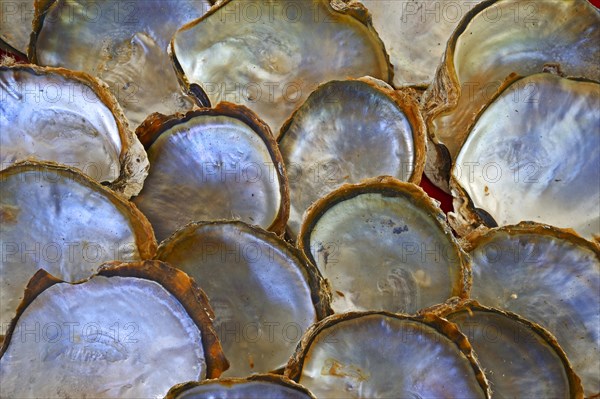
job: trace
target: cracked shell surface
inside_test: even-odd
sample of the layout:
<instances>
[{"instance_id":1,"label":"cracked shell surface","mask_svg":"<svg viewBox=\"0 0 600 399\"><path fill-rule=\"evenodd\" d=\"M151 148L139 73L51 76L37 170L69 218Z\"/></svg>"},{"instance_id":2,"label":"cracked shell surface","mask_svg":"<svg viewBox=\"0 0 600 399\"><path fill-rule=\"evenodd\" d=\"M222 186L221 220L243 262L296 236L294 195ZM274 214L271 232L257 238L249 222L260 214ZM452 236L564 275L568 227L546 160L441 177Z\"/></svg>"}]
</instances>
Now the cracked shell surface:
<instances>
[{"instance_id":1,"label":"cracked shell surface","mask_svg":"<svg viewBox=\"0 0 600 399\"><path fill-rule=\"evenodd\" d=\"M371 78L362 78L357 80L331 81L318 87L283 126L278 141L288 173L290 185L290 218L288 222L288 233L295 238L298 234L303 214L311 204L345 183L359 183L362 179L385 175L389 175L404 181L419 182L425 161L425 129L416 101L411 98L412 91L396 92L388 85L382 81Z\"/></svg>"},{"instance_id":2,"label":"cracked shell surface","mask_svg":"<svg viewBox=\"0 0 600 399\"><path fill-rule=\"evenodd\" d=\"M317 202L308 210L299 234L298 245L312 263L316 265L332 290L332 307L335 312L343 312L353 310L385 310L393 312L414 313L423 308L443 302L453 296L466 296L469 288L468 259L458 245L446 223L444 214L420 188L410 183L404 183L388 177L367 180L360 184L344 186Z\"/></svg>"},{"instance_id":3,"label":"cracked shell surface","mask_svg":"<svg viewBox=\"0 0 600 399\"><path fill-rule=\"evenodd\" d=\"M41 267L58 278L72 282L90 277L103 262L113 260L134 261L153 257L156 250L156 242L149 222L133 205L108 189L90 180L83 175L68 168L46 163L27 162L14 165L0 172L0 240L2 244L0 270L1 281L0 298L0 322L6 326L14 315L28 281Z\"/></svg>"},{"instance_id":4,"label":"cracked shell surface","mask_svg":"<svg viewBox=\"0 0 600 399\"><path fill-rule=\"evenodd\" d=\"M147 173L148 165L147 155L137 137L129 130L128 123L115 99L109 91L105 84L86 74L58 68L45 68L32 65L15 64L11 65L0 65L0 94L2 101L0 112L0 160L2 169L18 161L29 159L55 161L78 169L98 182L109 183L113 189L128 197L139 192Z\"/></svg>"},{"instance_id":5,"label":"cracked shell surface","mask_svg":"<svg viewBox=\"0 0 600 399\"><path fill-rule=\"evenodd\" d=\"M428 154L427 175L437 184L447 189L450 162L454 160L472 125L474 118L492 98L494 93L512 72L524 76L540 72L545 64L559 64L565 75L600 80L600 64L597 57L600 40L600 11L587 0L541 1L537 2L526 0L488 0L479 4L468 13L451 36L436 78L424 96L423 107L431 143ZM447 149L436 149L435 144L443 144Z\"/></svg>"},{"instance_id":6,"label":"cracked shell surface","mask_svg":"<svg viewBox=\"0 0 600 399\"><path fill-rule=\"evenodd\" d=\"M106 82L120 102L133 126L139 126L151 112L172 113L191 110L196 100L184 93L179 86L178 79L167 52L168 42L179 27L188 22L203 15L210 7L209 1L200 0L133 0L129 1L109 0L42 0L38 7L34 24L34 35L29 52L30 59L39 65L58 66L86 72Z\"/></svg>"},{"instance_id":7,"label":"cracked shell surface","mask_svg":"<svg viewBox=\"0 0 600 399\"><path fill-rule=\"evenodd\" d=\"M471 247L470 254L472 258L473 282L471 297L484 305L513 312L541 325L553 334L573 365L574 371L580 376L587 398L600 393L600 310L600 253L598 246L570 233L547 226L533 223L523 223L516 226L494 229L468 237Z\"/></svg>"},{"instance_id":8,"label":"cracked shell surface","mask_svg":"<svg viewBox=\"0 0 600 399\"><path fill-rule=\"evenodd\" d=\"M369 75L389 82L393 73L382 43L371 25L364 7L339 1L318 0L306 1L267 1L259 0L243 1L225 1L202 18L182 27L175 35L171 44L172 55L186 85L196 84L202 87L212 102L227 101L244 104L259 114L274 131L278 130L296 107L301 104L318 85L329 80Z\"/></svg>"},{"instance_id":9,"label":"cracked shell surface","mask_svg":"<svg viewBox=\"0 0 600 399\"><path fill-rule=\"evenodd\" d=\"M451 186L458 215L452 221L461 235L481 223L473 207L485 210L499 226L515 224L526 219L565 228L572 228L587 239L600 235L600 185L597 180L600 166L600 115L598 108L600 101L600 84L596 82L563 78L547 72L518 79L506 87L480 115L459 152L452 170Z\"/></svg>"},{"instance_id":10,"label":"cracked shell surface","mask_svg":"<svg viewBox=\"0 0 600 399\"><path fill-rule=\"evenodd\" d=\"M374 27L380 35L390 56L390 60L394 67L394 87L410 85L428 86L435 77L436 69L446 48L446 42L466 12L472 8L478 1L459 2L454 0L428 1L368 0L359 0L372 14Z\"/></svg>"},{"instance_id":11,"label":"cracked shell surface","mask_svg":"<svg viewBox=\"0 0 600 399\"><path fill-rule=\"evenodd\" d=\"M0 19L2 22L0 25L0 47L9 51L14 50L22 55L26 54L32 28L32 24L34 16L34 6L35 0L0 0Z\"/></svg>"},{"instance_id":12,"label":"cracked shell surface","mask_svg":"<svg viewBox=\"0 0 600 399\"><path fill-rule=\"evenodd\" d=\"M254 373L269 372L283 367L293 352L303 333L312 324L322 317L324 312L320 309L327 300L322 295L321 281L313 269L309 269L299 252L273 234L239 222L216 222L212 223L195 223L187 226L162 243L156 257L182 270L194 278L210 298L216 313L215 328L219 334L226 355L231 363L231 368L223 374L228 377L241 377Z\"/></svg>"},{"instance_id":13,"label":"cracked shell surface","mask_svg":"<svg viewBox=\"0 0 600 399\"><path fill-rule=\"evenodd\" d=\"M405 397L410 398L489 398L488 385L465 337L457 330L456 326L432 315L417 317L377 312L360 313L350 313L328 317L307 332L295 355L288 364L285 374L313 392L316 397L391 398Z\"/></svg>"},{"instance_id":14,"label":"cracked shell surface","mask_svg":"<svg viewBox=\"0 0 600 399\"><path fill-rule=\"evenodd\" d=\"M494 396L502 398L583 398L583 390L580 379L575 375L565 354L556 341L548 332L539 326L514 314L483 306L473 301L464 301L455 304L441 305L442 311L437 314L458 325L462 333L466 335L488 379Z\"/></svg>"},{"instance_id":15,"label":"cracked shell surface","mask_svg":"<svg viewBox=\"0 0 600 399\"><path fill-rule=\"evenodd\" d=\"M98 275L78 284L63 283L41 270L30 282L25 300L20 307L19 314L3 347L0 361L1 393L3 397L51 397L70 398L75 397L118 398L163 397L173 384L187 380L218 376L212 359L219 355L218 343L209 344L211 338L210 321L204 309L211 309L202 293L186 275L158 262L146 262L135 264L110 264ZM44 338L25 332L38 325Z\"/></svg>"},{"instance_id":16,"label":"cracked shell surface","mask_svg":"<svg viewBox=\"0 0 600 399\"><path fill-rule=\"evenodd\" d=\"M289 192L280 152L267 126L245 107L222 103L215 108L192 111L186 114L167 117L160 115L152 116L139 130L142 136L146 134L154 140L148 148L150 170L144 188L134 201L152 224L160 242L178 229L193 221L230 220L240 220L282 234L289 212Z\"/></svg>"},{"instance_id":17,"label":"cracked shell surface","mask_svg":"<svg viewBox=\"0 0 600 399\"><path fill-rule=\"evenodd\" d=\"M217 397L221 399L279 399L283 398L290 399L314 399L314 396L305 388L283 376L270 374L256 375L243 379L222 378L218 380L209 380L201 382L193 382L182 384L172 388L165 399L207 399Z\"/></svg>"}]
</instances>

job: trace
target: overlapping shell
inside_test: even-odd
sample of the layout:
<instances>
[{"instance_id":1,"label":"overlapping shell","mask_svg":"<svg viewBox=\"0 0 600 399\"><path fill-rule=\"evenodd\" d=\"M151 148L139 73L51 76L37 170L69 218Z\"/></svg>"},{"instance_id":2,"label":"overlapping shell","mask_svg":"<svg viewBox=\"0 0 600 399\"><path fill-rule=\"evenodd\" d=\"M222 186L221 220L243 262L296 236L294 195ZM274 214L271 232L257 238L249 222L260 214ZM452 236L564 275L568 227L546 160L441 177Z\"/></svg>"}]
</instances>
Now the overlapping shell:
<instances>
[{"instance_id":1,"label":"overlapping shell","mask_svg":"<svg viewBox=\"0 0 600 399\"><path fill-rule=\"evenodd\" d=\"M201 16L209 10L211 4L206 0L132 0L124 2L119 0L41 0L37 3L33 34L28 56L32 62L42 65L63 67L88 73L107 82L115 96L119 101L132 125L136 128L150 113L157 112L168 114L190 110L198 100L182 91L166 50L171 37L181 25Z\"/></svg>"},{"instance_id":2,"label":"overlapping shell","mask_svg":"<svg viewBox=\"0 0 600 399\"><path fill-rule=\"evenodd\" d=\"M148 261L140 263L110 263L94 277L77 284L64 283L41 270L29 283L26 293L0 354L0 392L3 397L117 397L123 398L163 397L172 385L185 380L218 377L227 365L210 320L212 312L203 293L188 276L160 262Z\"/></svg>"},{"instance_id":3,"label":"overlapping shell","mask_svg":"<svg viewBox=\"0 0 600 399\"><path fill-rule=\"evenodd\" d=\"M282 398L293 399L315 399L313 395L305 388L289 379L280 375L268 374L256 374L243 379L222 378L217 380L209 380L201 382L192 382L178 385L172 388L165 399L207 399L217 397L221 399L278 399Z\"/></svg>"},{"instance_id":4,"label":"overlapping shell","mask_svg":"<svg viewBox=\"0 0 600 399\"><path fill-rule=\"evenodd\" d=\"M33 20L35 12L34 5L36 0L0 0L0 48L24 57L27 52L27 48L29 43Z\"/></svg>"},{"instance_id":5,"label":"overlapping shell","mask_svg":"<svg viewBox=\"0 0 600 399\"><path fill-rule=\"evenodd\" d=\"M550 73L542 73L514 79L479 115L456 157L451 176L451 189L455 199L454 208L457 213L453 220L455 229L464 235L481 223L490 226L515 224L526 219L565 228L572 228L587 238L600 235L600 184L596 184L600 162L600 114L597 109L600 102L600 83L591 81L563 78Z\"/></svg>"},{"instance_id":6,"label":"overlapping shell","mask_svg":"<svg viewBox=\"0 0 600 399\"><path fill-rule=\"evenodd\" d=\"M527 0L488 0L480 3L467 13L449 39L445 53L435 79L426 92L423 101L424 116L427 124L430 141L426 173L436 184L447 189L450 168L476 117L489 102L508 77L514 73L524 76L540 72L546 64L560 65L560 69L568 76L583 77L600 81L600 64L597 59L598 45L600 41L600 11L586 0L545 1L535 2ZM521 96L527 96L530 91L523 91ZM534 125L544 121L535 119Z\"/></svg>"},{"instance_id":7,"label":"overlapping shell","mask_svg":"<svg viewBox=\"0 0 600 399\"><path fill-rule=\"evenodd\" d=\"M231 368L226 372L226 376L242 377L254 373L274 371L284 366L303 334L310 325L324 317L329 312L328 301L319 273L309 266L299 252L273 234L240 222L191 223L162 243L158 251L157 258L171 264L192 276L209 296L216 313L215 325L225 352L231 363Z\"/></svg>"},{"instance_id":8,"label":"overlapping shell","mask_svg":"<svg viewBox=\"0 0 600 399\"><path fill-rule=\"evenodd\" d=\"M515 314L483 306L475 301L454 299L444 304L428 310L458 325L461 332L466 335L488 379L494 396L504 398L560 398L583 398L583 390L580 379L575 374L565 354L552 335L540 326L522 318Z\"/></svg>"},{"instance_id":9,"label":"overlapping shell","mask_svg":"<svg viewBox=\"0 0 600 399\"><path fill-rule=\"evenodd\" d=\"M304 337L295 355L287 365L285 375L305 386L318 397L353 397L366 398L431 397L490 398L488 384L465 336L452 324L431 314L417 317L381 312L358 312L331 316L311 328Z\"/></svg>"},{"instance_id":10,"label":"overlapping shell","mask_svg":"<svg viewBox=\"0 0 600 399\"><path fill-rule=\"evenodd\" d=\"M140 192L148 169L147 155L138 139L129 128L128 122L115 98L104 83L86 74L60 68L40 67L33 65L18 64L10 65L0 65L0 93L2 105L0 109L0 169L4 169L15 162L27 159L54 161L79 169L98 182L105 183L128 198Z\"/></svg>"},{"instance_id":11,"label":"overlapping shell","mask_svg":"<svg viewBox=\"0 0 600 399\"><path fill-rule=\"evenodd\" d=\"M472 298L485 305L513 312L544 327L552 333L566 353L575 371L581 379L587 398L600 393L600 314L600 251L597 245L587 241L576 235L549 226L532 223L522 223L518 225L475 232L468 239L471 247L469 252L472 258L473 277Z\"/></svg>"},{"instance_id":12,"label":"overlapping shell","mask_svg":"<svg viewBox=\"0 0 600 399\"><path fill-rule=\"evenodd\" d=\"M433 201L418 187L410 183L404 183L389 177L368 180L356 185L346 185L315 203L308 211L302 225L298 239L298 246L328 281L332 291L332 307L335 312L343 312L353 310L385 310L393 312L414 313L421 309L444 301L453 296L467 296L470 285L470 277L467 258L454 238L445 220L445 216Z\"/></svg>"},{"instance_id":13,"label":"overlapping shell","mask_svg":"<svg viewBox=\"0 0 600 399\"><path fill-rule=\"evenodd\" d=\"M281 155L269 128L249 109L229 103L222 103L211 109L205 108L171 116L153 115L138 129L138 133L147 147L151 166L145 187L134 201L149 218L159 240L163 240L180 228L193 221L228 220L241 220L264 228L279 234L283 233L289 213L289 190Z\"/></svg>"},{"instance_id":14,"label":"overlapping shell","mask_svg":"<svg viewBox=\"0 0 600 399\"><path fill-rule=\"evenodd\" d=\"M288 233L295 239L298 233L303 214L312 203L344 184L358 183L363 179L386 175L419 184L425 161L425 128L412 90L395 91L384 82L367 77L355 80L333 81L319 86L288 120L281 129L278 141L289 176L291 201Z\"/></svg>"},{"instance_id":15,"label":"overlapping shell","mask_svg":"<svg viewBox=\"0 0 600 399\"><path fill-rule=\"evenodd\" d=\"M3 325L7 324L13 316L29 279L41 268L63 280L73 282L88 278L96 272L99 265L110 260L133 261L152 258L156 250L156 242L149 222L130 202L78 172L67 167L48 163L24 162L12 166L0 172L0 240L1 244L0 269L1 282L0 297L0 319Z\"/></svg>"},{"instance_id":16,"label":"overlapping shell","mask_svg":"<svg viewBox=\"0 0 600 399\"><path fill-rule=\"evenodd\" d=\"M222 1L203 17L184 26L175 34L170 48L181 79L189 90L201 87L212 103L227 101L245 105L257 113L276 132L297 106L301 104L318 85L330 80L369 75L390 82L393 74L384 46L372 26L366 10L362 5L334 0L282 1L244 0Z\"/></svg>"}]
</instances>

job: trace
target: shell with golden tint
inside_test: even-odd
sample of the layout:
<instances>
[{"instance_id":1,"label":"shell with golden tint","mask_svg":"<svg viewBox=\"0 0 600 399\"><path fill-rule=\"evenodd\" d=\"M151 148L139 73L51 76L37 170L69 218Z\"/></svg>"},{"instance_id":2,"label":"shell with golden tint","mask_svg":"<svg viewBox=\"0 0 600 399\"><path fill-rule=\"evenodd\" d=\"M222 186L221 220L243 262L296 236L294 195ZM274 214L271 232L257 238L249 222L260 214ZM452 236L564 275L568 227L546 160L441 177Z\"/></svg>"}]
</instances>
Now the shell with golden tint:
<instances>
[{"instance_id":1,"label":"shell with golden tint","mask_svg":"<svg viewBox=\"0 0 600 399\"><path fill-rule=\"evenodd\" d=\"M586 80L564 78L551 73L542 73L514 79L480 114L461 147L451 171L451 186L456 214L450 221L462 236L481 223L491 227L515 224L525 220L540 222L563 228L571 228L588 239L600 234L600 184L597 184L600 161L600 145L598 105L600 101L600 83Z\"/></svg>"},{"instance_id":2,"label":"shell with golden tint","mask_svg":"<svg viewBox=\"0 0 600 399\"><path fill-rule=\"evenodd\" d=\"M319 86L294 113L281 129L278 141L288 173L291 200L288 233L295 238L298 234L303 213L315 201L346 183L357 183L366 178L389 175L401 180L418 184L422 175L425 159L425 127L412 90L395 91L385 82L369 77L354 80L332 81Z\"/></svg>"},{"instance_id":3,"label":"shell with golden tint","mask_svg":"<svg viewBox=\"0 0 600 399\"><path fill-rule=\"evenodd\" d=\"M503 398L559 398L583 398L583 390L579 377L575 374L567 357L552 335L542 327L515 314L484 306L472 300L454 300L428 310L458 325L461 332L467 336L492 388L494 395Z\"/></svg>"},{"instance_id":4,"label":"shell with golden tint","mask_svg":"<svg viewBox=\"0 0 600 399\"><path fill-rule=\"evenodd\" d=\"M318 85L329 80L368 75L390 82L393 74L384 46L372 26L367 11L362 5L335 0L279 1L247 0L221 1L204 16L182 27L174 36L170 49L181 80L189 88L195 85L203 88L211 103L226 101L242 104L256 112L276 132L297 106L301 104Z\"/></svg>"},{"instance_id":5,"label":"shell with golden tint","mask_svg":"<svg viewBox=\"0 0 600 399\"><path fill-rule=\"evenodd\" d=\"M75 284L60 281L43 271L38 272L29 283L26 293L0 354L1 396L6 397L95 397L118 398L163 397L171 386L181 381L218 377L227 365L210 320L212 312L204 294L186 274L157 261L148 261L137 263L109 263L96 275L85 281ZM32 325L39 330L32 334Z\"/></svg>"},{"instance_id":6,"label":"shell with golden tint","mask_svg":"<svg viewBox=\"0 0 600 399\"><path fill-rule=\"evenodd\" d=\"M572 233L544 225L532 223L522 223L518 225L475 232L468 239L472 261L473 277L472 298L485 305L513 312L542 326L552 333L566 353L575 371L581 379L587 398L600 393L600 314L598 310L600 306L600 251L597 244L591 243Z\"/></svg>"},{"instance_id":7,"label":"shell with golden tint","mask_svg":"<svg viewBox=\"0 0 600 399\"><path fill-rule=\"evenodd\" d=\"M432 181L447 190L451 163L455 160L459 150L468 135L475 118L510 77L514 73L524 76L540 72L548 64L558 64L565 75L600 80L600 66L597 56L600 39L600 12L587 0L544 1L516 0L486 0L477 5L467 13L449 39L441 64L437 71L435 79L424 95L423 108L430 141L428 152L426 172ZM533 89L529 88L521 92L521 99L530 95ZM535 127L542 121L529 117L536 120Z\"/></svg>"},{"instance_id":8,"label":"shell with golden tint","mask_svg":"<svg viewBox=\"0 0 600 399\"><path fill-rule=\"evenodd\" d=\"M488 384L465 336L459 332L455 325L431 314L417 317L381 312L352 312L328 317L311 328L303 338L295 354L286 367L285 374L310 390L318 397L391 398L453 397L458 398L490 398Z\"/></svg>"},{"instance_id":9,"label":"shell with golden tint","mask_svg":"<svg viewBox=\"0 0 600 399\"><path fill-rule=\"evenodd\" d=\"M415 184L401 182L390 177L364 180L358 185L345 185L315 203L307 212L298 237L298 246L327 280L332 292L332 307L335 312L343 312L353 310L384 310L401 313L414 313L421 309L444 301L453 296L466 297L471 283L467 256L460 248L446 223L444 214L428 195Z\"/></svg>"}]
</instances>

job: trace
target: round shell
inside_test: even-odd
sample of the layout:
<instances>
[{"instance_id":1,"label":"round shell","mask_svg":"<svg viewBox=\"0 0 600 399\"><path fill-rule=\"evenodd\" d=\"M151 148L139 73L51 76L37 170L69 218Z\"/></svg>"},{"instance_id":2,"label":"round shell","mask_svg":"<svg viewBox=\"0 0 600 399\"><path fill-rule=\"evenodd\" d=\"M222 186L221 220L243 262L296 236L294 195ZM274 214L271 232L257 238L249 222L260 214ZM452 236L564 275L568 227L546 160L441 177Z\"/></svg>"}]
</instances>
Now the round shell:
<instances>
[{"instance_id":1,"label":"round shell","mask_svg":"<svg viewBox=\"0 0 600 399\"><path fill-rule=\"evenodd\" d=\"M190 222L226 219L241 220L264 228L279 234L283 234L289 213L289 190L281 155L268 127L250 109L223 102L212 109L206 108L172 116L152 115L139 130L140 137L147 147L150 161L150 171L143 190L134 201L150 220L160 241Z\"/></svg>"},{"instance_id":2,"label":"round shell","mask_svg":"<svg viewBox=\"0 0 600 399\"><path fill-rule=\"evenodd\" d=\"M76 284L62 282L42 271L38 272L28 285L26 296L19 309L0 354L1 393L3 397L116 397L120 398L163 397L172 385L186 380L217 377L228 367L210 321L212 312L204 294L186 274L157 261L148 261L139 263L107 264L103 270L86 281Z\"/></svg>"},{"instance_id":3,"label":"round shell","mask_svg":"<svg viewBox=\"0 0 600 399\"><path fill-rule=\"evenodd\" d=\"M447 397L466 398L489 398L488 384L465 336L460 333L455 325L433 315L414 317L383 312L363 312L330 316L310 329L304 337L295 355L288 364L285 374L309 389L318 397L395 398Z\"/></svg>"},{"instance_id":4,"label":"round shell","mask_svg":"<svg viewBox=\"0 0 600 399\"><path fill-rule=\"evenodd\" d=\"M24 57L26 53L32 29L32 24L34 16L34 6L35 0L0 0L0 19L2 23L0 25L0 49L17 54Z\"/></svg>"},{"instance_id":5,"label":"round shell","mask_svg":"<svg viewBox=\"0 0 600 399\"><path fill-rule=\"evenodd\" d=\"M235 398L236 399L279 399L283 398L290 399L315 399L313 395L305 388L291 380L283 376L271 374L264 374L262 375L254 375L243 379L229 378L223 378L216 380L208 380L201 382L191 382L178 385L172 388L167 395L166 399L207 399L217 397L221 399Z\"/></svg>"},{"instance_id":6,"label":"round shell","mask_svg":"<svg viewBox=\"0 0 600 399\"><path fill-rule=\"evenodd\" d=\"M124 109L133 126L138 126L151 112L171 113L187 111L198 101L182 91L176 74L167 52L168 43L177 29L185 23L201 16L211 7L207 0L93 0L41 0L37 4L32 38L28 54L30 60L38 65L57 66L86 72L106 82Z\"/></svg>"},{"instance_id":7,"label":"round shell","mask_svg":"<svg viewBox=\"0 0 600 399\"><path fill-rule=\"evenodd\" d=\"M212 103L228 101L245 105L256 112L274 131L278 130L296 107L301 104L319 84L330 80L369 75L390 82L393 74L384 46L371 25L370 17L363 5L333 0L296 1L288 0L269 2L258 0L243 1L233 0L221 2L203 17L184 26L174 35L170 49L181 79L189 89L201 87Z\"/></svg>"},{"instance_id":8,"label":"round shell","mask_svg":"<svg viewBox=\"0 0 600 399\"><path fill-rule=\"evenodd\" d=\"M597 246L571 233L547 226L533 223L522 223L518 225L477 232L468 237L473 266L473 284L471 296L482 304L513 312L541 325L552 333L566 353L576 373L580 376L587 398L600 393L600 311L600 251Z\"/></svg>"},{"instance_id":9,"label":"round shell","mask_svg":"<svg viewBox=\"0 0 600 399\"><path fill-rule=\"evenodd\" d=\"M240 222L191 223L162 243L156 257L182 270L194 278L209 296L216 311L215 327L220 337L225 353L231 362L231 368L226 372L226 376L242 377L254 373L267 372L283 368L303 334L311 324L324 317L328 311L328 299L324 294L321 278L316 271L307 264L299 252L273 234Z\"/></svg>"},{"instance_id":10,"label":"round shell","mask_svg":"<svg viewBox=\"0 0 600 399\"><path fill-rule=\"evenodd\" d=\"M490 227L514 224L527 220L546 223L563 228L572 228L585 237L600 236L600 184L596 184L600 162L600 114L597 107L600 102L600 83L583 80L563 78L550 73L541 73L517 79L507 86L480 114L456 157L452 170L451 185L457 216L451 222L457 231L463 235L482 223Z\"/></svg>"},{"instance_id":11,"label":"round shell","mask_svg":"<svg viewBox=\"0 0 600 399\"><path fill-rule=\"evenodd\" d=\"M48 163L27 162L14 165L0 172L0 230L1 252L0 274L1 278L0 301L0 320L5 327L15 313L18 304L23 297L23 290L30 279L40 267L61 279L72 282L87 278L96 272L99 265L110 260L134 261L152 258L156 250L156 243L150 224L137 208L113 192L72 169Z\"/></svg>"},{"instance_id":12,"label":"round shell","mask_svg":"<svg viewBox=\"0 0 600 399\"><path fill-rule=\"evenodd\" d=\"M475 301L454 300L430 310L458 325L462 333L466 335L473 348L479 362L484 370L494 395L503 398L583 398L583 390L580 379L575 374L564 352L550 333L540 326L522 318L516 314L480 305Z\"/></svg>"},{"instance_id":13,"label":"round shell","mask_svg":"<svg viewBox=\"0 0 600 399\"><path fill-rule=\"evenodd\" d=\"M358 185L345 185L317 202L307 211L298 239L298 246L327 280L333 294L332 307L335 312L344 312L350 310L385 310L393 312L414 313L423 308L443 302L453 296L467 296L470 283L468 259L458 245L446 223L444 214L434 202L417 186L387 177L367 180Z\"/></svg>"},{"instance_id":14,"label":"round shell","mask_svg":"<svg viewBox=\"0 0 600 399\"><path fill-rule=\"evenodd\" d=\"M512 72L524 76L540 72L546 64L558 64L567 76L579 76L600 81L600 65L596 57L600 35L600 11L586 0L545 1L515 0L487 0L473 7L464 17L448 41L445 53L435 79L426 92L422 103L430 141L427 161L426 174L439 186L447 189L451 164L468 134L475 118L494 96ZM525 96L531 91L524 91L521 95Z\"/></svg>"},{"instance_id":15,"label":"round shell","mask_svg":"<svg viewBox=\"0 0 600 399\"><path fill-rule=\"evenodd\" d=\"M355 80L331 81L318 87L282 127L278 141L288 173L291 200L288 232L293 238L297 236L303 214L312 203L345 183L357 183L366 178L387 175L418 184L422 175L425 159L425 128L412 90L395 91L383 81L366 77Z\"/></svg>"},{"instance_id":16,"label":"round shell","mask_svg":"<svg viewBox=\"0 0 600 399\"><path fill-rule=\"evenodd\" d=\"M16 64L12 65L0 65L0 93L2 104L0 112L0 167L3 169L20 160L35 159L58 162L78 169L97 181L105 183L128 198L140 192L149 166L146 153L138 139L128 126L128 122L116 100L104 83L84 73L58 68L46 68L33 65Z\"/></svg>"}]
</instances>

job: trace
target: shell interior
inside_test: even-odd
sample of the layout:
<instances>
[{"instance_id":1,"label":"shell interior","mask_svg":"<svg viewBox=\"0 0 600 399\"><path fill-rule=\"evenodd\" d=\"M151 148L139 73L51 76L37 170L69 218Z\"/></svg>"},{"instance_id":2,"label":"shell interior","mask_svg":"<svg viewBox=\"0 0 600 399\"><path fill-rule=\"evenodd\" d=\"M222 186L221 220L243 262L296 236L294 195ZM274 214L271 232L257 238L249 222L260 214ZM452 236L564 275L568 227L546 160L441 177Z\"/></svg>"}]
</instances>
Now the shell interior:
<instances>
[{"instance_id":1,"label":"shell interior","mask_svg":"<svg viewBox=\"0 0 600 399\"><path fill-rule=\"evenodd\" d=\"M390 187L381 187L376 184L351 186L345 186L310 209L301 231L299 241L304 251L328 281L332 291L332 308L336 313L354 310L384 310L400 313L414 313L423 308L442 302L451 297L464 295L463 253L449 231L439 208L435 208L426 194L412 184L398 182Z\"/></svg>"},{"instance_id":2,"label":"shell interior","mask_svg":"<svg viewBox=\"0 0 600 399\"><path fill-rule=\"evenodd\" d=\"M307 269L293 249L274 235L239 222L190 224L162 244L156 257L182 270L194 278L209 297L216 316L214 323L225 353L232 366L223 375L229 377L241 377L255 373L267 372L281 368L285 365L302 335L312 323L317 322L317 312L312 301L313 295L318 297L319 292L311 288Z\"/></svg>"},{"instance_id":3,"label":"shell interior","mask_svg":"<svg viewBox=\"0 0 600 399\"><path fill-rule=\"evenodd\" d=\"M1 393L3 397L96 397L144 398L164 396L170 387L178 382L206 377L206 365L201 333L180 302L157 282L138 278L96 276L86 282L79 284L57 283L39 294L20 316L7 348L0 360Z\"/></svg>"},{"instance_id":4,"label":"shell interior","mask_svg":"<svg viewBox=\"0 0 600 399\"><path fill-rule=\"evenodd\" d=\"M303 351L301 372L297 380L314 393L315 397L406 398L452 397L469 398L486 398L486 393L480 384L470 362L457 344L434 328L420 321L391 315L367 314L332 323L311 336L312 341Z\"/></svg>"},{"instance_id":5,"label":"shell interior","mask_svg":"<svg viewBox=\"0 0 600 399\"><path fill-rule=\"evenodd\" d=\"M371 79L362 79L330 82L320 86L292 116L282 130L279 140L280 149L287 168L291 201L288 229L293 238L297 237L304 212L314 202L345 183L357 183L366 178L388 175L404 181L413 180L422 173L420 166L425 152L424 129L420 118L413 118L418 112L416 103L408 99L406 95L397 94L384 82Z\"/></svg>"},{"instance_id":6,"label":"shell interior","mask_svg":"<svg viewBox=\"0 0 600 399\"><path fill-rule=\"evenodd\" d=\"M476 241L471 252L473 267L473 284L471 296L482 304L513 312L541 325L552 333L566 353L576 373L580 375L587 397L600 393L600 314L598 310L600 306L600 254L597 248L576 236L523 226L514 228L494 230Z\"/></svg>"},{"instance_id":7,"label":"shell interior","mask_svg":"<svg viewBox=\"0 0 600 399\"><path fill-rule=\"evenodd\" d=\"M128 118L134 126L139 125L151 112L171 113L189 110L194 104L194 99L183 93L179 85L175 71L167 53L168 43L175 31L185 23L201 16L210 8L210 2L203 0L133 0L124 2L119 0L100 0L91 2L86 0L56 0L36 20L34 46L30 49L32 60L41 65L58 66L86 72L108 83L113 93L123 107Z\"/></svg>"},{"instance_id":8,"label":"shell interior","mask_svg":"<svg viewBox=\"0 0 600 399\"><path fill-rule=\"evenodd\" d=\"M2 107L0 111L0 163L2 170L17 161L33 158L58 162L79 169L95 180L101 182L112 182L118 178L121 172L120 157L123 148L122 137L127 133L121 133L115 116L94 89L83 81L57 70L49 71L18 66L12 67L0 67L0 96L2 96Z\"/></svg>"},{"instance_id":9,"label":"shell interior","mask_svg":"<svg viewBox=\"0 0 600 399\"><path fill-rule=\"evenodd\" d=\"M488 379L494 396L505 398L529 398L571 397L571 387L563 359L552 344L529 324L501 312L471 308L457 311L445 316L449 321L456 323L469 340Z\"/></svg>"},{"instance_id":10,"label":"shell interior","mask_svg":"<svg viewBox=\"0 0 600 399\"><path fill-rule=\"evenodd\" d=\"M103 262L114 260L132 261L152 257L157 246L148 221L130 204L112 192L72 170L46 164L27 163L14 165L0 173L0 221L1 259L0 320L5 327L14 315L29 279L41 268L61 279L72 282L90 277Z\"/></svg>"},{"instance_id":11,"label":"shell interior","mask_svg":"<svg viewBox=\"0 0 600 399\"><path fill-rule=\"evenodd\" d=\"M276 221L285 202L281 192L287 185L281 174L280 164L274 152L279 153L277 149L249 125L230 115L204 114L184 118L164 130L148 150L150 169L144 188L134 202L148 217L154 228L158 241L162 240L191 221L204 221L224 219L244 221L267 229Z\"/></svg>"},{"instance_id":12,"label":"shell interior","mask_svg":"<svg viewBox=\"0 0 600 399\"><path fill-rule=\"evenodd\" d=\"M296 107L300 105L319 84L337 78L358 77L367 75L388 81L392 74L382 42L368 22L360 15L362 8L335 1L324 0L300 1L293 0L273 1L254 0L246 1L225 1L202 18L181 28L172 39L171 48L176 64L181 68L182 80L189 85L196 84L203 88L212 103L227 101L245 105L259 114L274 131L278 130Z\"/></svg>"},{"instance_id":13,"label":"shell interior","mask_svg":"<svg viewBox=\"0 0 600 399\"><path fill-rule=\"evenodd\" d=\"M0 25L0 48L5 48L17 50L20 54L26 54L32 28L32 24L35 12L34 6L35 0L0 0L0 19L2 23Z\"/></svg>"},{"instance_id":14,"label":"shell interior","mask_svg":"<svg viewBox=\"0 0 600 399\"><path fill-rule=\"evenodd\" d=\"M563 78L549 73L533 75L517 80L508 87L485 109L475 124L457 156L452 171L452 178L463 189L474 206L486 211L499 226L519 223L524 219L566 228L573 228L580 234L589 238L600 234L600 185L591 183L597 181L600 162L600 135L598 135L600 94L600 83ZM453 194L458 197L462 194L459 190Z\"/></svg>"}]
</instances>

